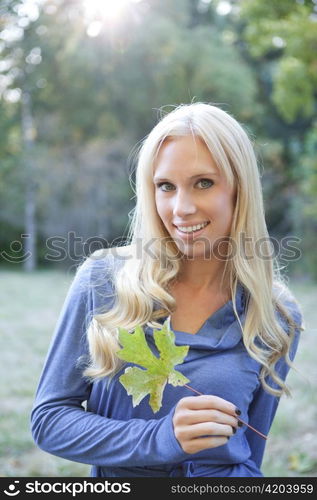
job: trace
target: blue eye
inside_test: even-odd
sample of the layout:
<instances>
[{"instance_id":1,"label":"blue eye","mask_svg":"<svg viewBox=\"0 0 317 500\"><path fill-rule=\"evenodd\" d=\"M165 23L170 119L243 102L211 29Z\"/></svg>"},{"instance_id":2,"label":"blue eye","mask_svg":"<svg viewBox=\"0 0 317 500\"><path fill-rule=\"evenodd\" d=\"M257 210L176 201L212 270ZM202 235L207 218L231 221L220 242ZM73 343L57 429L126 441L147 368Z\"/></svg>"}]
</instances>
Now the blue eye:
<instances>
[{"instance_id":1,"label":"blue eye","mask_svg":"<svg viewBox=\"0 0 317 500\"><path fill-rule=\"evenodd\" d=\"M162 186L171 186L173 185L167 182L162 182L157 185L158 188L162 188ZM170 191L170 189L162 189L162 191Z\"/></svg>"},{"instance_id":2,"label":"blue eye","mask_svg":"<svg viewBox=\"0 0 317 500\"><path fill-rule=\"evenodd\" d=\"M198 181L198 183L207 183L207 186L206 184L202 187L204 188L207 188L214 184L214 182L212 180L208 179L202 179Z\"/></svg>"},{"instance_id":3,"label":"blue eye","mask_svg":"<svg viewBox=\"0 0 317 500\"><path fill-rule=\"evenodd\" d=\"M157 188L163 190L161 191L167 192L171 191L175 188L174 187L171 183L167 182L162 182L157 184ZM200 179L197 183L197 184L202 183L204 183L202 187L204 189L211 187L214 183L215 182L209 179ZM171 189L167 188L170 187L171 187ZM207 182L207 186L206 184ZM163 187L164 185L164 189Z\"/></svg>"}]
</instances>

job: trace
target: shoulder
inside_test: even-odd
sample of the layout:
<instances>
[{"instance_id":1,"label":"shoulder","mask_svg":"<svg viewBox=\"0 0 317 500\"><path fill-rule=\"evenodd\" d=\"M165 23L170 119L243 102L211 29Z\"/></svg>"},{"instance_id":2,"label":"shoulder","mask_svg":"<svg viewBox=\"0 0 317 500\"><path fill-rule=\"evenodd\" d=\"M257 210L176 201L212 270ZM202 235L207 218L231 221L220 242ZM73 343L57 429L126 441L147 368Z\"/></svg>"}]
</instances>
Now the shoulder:
<instances>
[{"instance_id":1,"label":"shoulder","mask_svg":"<svg viewBox=\"0 0 317 500\"><path fill-rule=\"evenodd\" d=\"M112 278L117 270L130 258L130 254L129 254L131 246L125 246L123 247L116 247L105 249L101 249L94 252L90 255L82 262L80 264L76 270L76 277L78 277L84 281L88 280L95 283L106 278Z\"/></svg>"},{"instance_id":2,"label":"shoulder","mask_svg":"<svg viewBox=\"0 0 317 500\"><path fill-rule=\"evenodd\" d=\"M74 279L71 287L81 294L89 294L93 296L93 302L99 304L101 296L103 298L115 295L115 278L118 271L128 259L131 251L129 246L123 247L115 247L107 249L102 249L94 252L79 264L76 270Z\"/></svg>"}]
</instances>

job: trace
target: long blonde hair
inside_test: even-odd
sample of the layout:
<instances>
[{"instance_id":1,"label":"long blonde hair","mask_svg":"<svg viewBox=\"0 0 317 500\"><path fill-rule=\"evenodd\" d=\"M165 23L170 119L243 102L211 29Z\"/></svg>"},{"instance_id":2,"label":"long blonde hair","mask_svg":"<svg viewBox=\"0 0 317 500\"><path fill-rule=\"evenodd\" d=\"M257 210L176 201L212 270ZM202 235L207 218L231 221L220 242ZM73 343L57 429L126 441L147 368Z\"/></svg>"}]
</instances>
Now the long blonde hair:
<instances>
[{"instance_id":1,"label":"long blonde hair","mask_svg":"<svg viewBox=\"0 0 317 500\"><path fill-rule=\"evenodd\" d=\"M283 282L276 259L271 256L272 250L265 221L260 179L255 154L249 137L240 124L226 112L213 105L200 103L179 106L162 118L145 139L140 150L136 172L136 204L130 224L127 246L114 249L124 262L113 276L116 300L112 308L95 315L87 332L90 352L90 364L83 373L91 380L113 375L122 364L116 355L118 347L117 332L119 326L132 331L137 325L162 326L156 320L173 312L177 306L175 300L169 292L169 286L177 277L181 268L182 260L177 247L164 228L156 210L153 177L153 166L160 147L166 138L192 135L204 141L218 167L223 171L228 182L236 187L236 200L230 237L236 242L236 250L232 258L226 262L226 271L229 280L234 311L243 333L243 342L250 356L262 365L260 378L264 388L273 395L290 394L290 390L274 369L277 361L284 356L288 365L293 366L289 355L296 328L303 329L290 314L286 303L295 302L298 310L299 306ZM239 281L248 293L245 321L242 325L235 307L237 286ZM265 258L258 257L254 244L250 246L246 260L240 237L242 233L253 242L260 241ZM265 379L269 375L280 388L272 388ZM281 326L277 313L286 321L286 329ZM143 250L147 245L150 251L140 251L140 241Z\"/></svg>"}]
</instances>

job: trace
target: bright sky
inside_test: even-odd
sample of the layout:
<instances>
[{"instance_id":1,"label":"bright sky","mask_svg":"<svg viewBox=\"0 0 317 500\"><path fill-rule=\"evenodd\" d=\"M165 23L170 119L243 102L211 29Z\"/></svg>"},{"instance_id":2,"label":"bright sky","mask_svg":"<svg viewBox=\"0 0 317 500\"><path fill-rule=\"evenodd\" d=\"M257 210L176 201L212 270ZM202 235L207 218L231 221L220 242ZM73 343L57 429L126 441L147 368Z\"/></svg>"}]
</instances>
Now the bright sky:
<instances>
[{"instance_id":1,"label":"bright sky","mask_svg":"<svg viewBox=\"0 0 317 500\"><path fill-rule=\"evenodd\" d=\"M87 33L90 37L96 37L100 32L104 22L115 24L120 19L120 15L131 5L141 2L143 0L82 0L83 2L85 17L88 24Z\"/></svg>"},{"instance_id":2,"label":"bright sky","mask_svg":"<svg viewBox=\"0 0 317 500\"><path fill-rule=\"evenodd\" d=\"M144 0L79 0L83 4L85 21L87 26L87 34L91 37L96 37L100 32L104 23L111 24L115 24L120 18L123 12L134 4L142 2ZM36 20L39 14L38 5L45 4L47 0L25 0L17 8L18 15L21 17L17 27L10 26L1 33L0 38L10 41L19 40L23 35L23 28L27 26L30 21ZM217 6L217 13L221 15L227 15L231 10L232 6L230 2L226 0L221 0ZM212 0L200 0L207 4Z\"/></svg>"},{"instance_id":3,"label":"bright sky","mask_svg":"<svg viewBox=\"0 0 317 500\"><path fill-rule=\"evenodd\" d=\"M87 34L92 37L97 36L101 30L104 22L114 24L119 20L124 10L135 4L142 2L144 0L78 0L81 1L84 8L84 14L87 27ZM39 10L38 6L46 3L47 0L24 0L23 3L17 6L16 11L20 17L20 19L17 26L7 26L7 29L2 30L0 37L1 38L10 42L22 38L24 29L31 21L35 21L39 15Z\"/></svg>"},{"instance_id":4,"label":"bright sky","mask_svg":"<svg viewBox=\"0 0 317 500\"><path fill-rule=\"evenodd\" d=\"M143 0L83 0L84 7L87 18L91 19L95 19L96 17L115 21L129 4L138 3Z\"/></svg>"}]
</instances>

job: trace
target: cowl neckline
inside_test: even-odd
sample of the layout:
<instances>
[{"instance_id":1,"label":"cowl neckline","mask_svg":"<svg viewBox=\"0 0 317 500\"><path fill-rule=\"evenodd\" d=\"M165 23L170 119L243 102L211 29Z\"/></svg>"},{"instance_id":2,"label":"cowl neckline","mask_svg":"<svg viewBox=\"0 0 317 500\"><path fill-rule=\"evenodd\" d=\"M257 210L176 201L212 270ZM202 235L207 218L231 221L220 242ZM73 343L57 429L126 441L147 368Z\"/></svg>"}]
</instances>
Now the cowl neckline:
<instances>
[{"instance_id":1,"label":"cowl neckline","mask_svg":"<svg viewBox=\"0 0 317 500\"><path fill-rule=\"evenodd\" d=\"M220 351L230 349L236 346L242 340L242 333L240 325L235 315L233 305L233 301L229 300L222 306L210 315L204 323L195 334L190 333L174 329L170 324L170 328L175 333L175 341L176 345L189 345L193 348L207 350L215 350ZM246 292L242 285L238 282L236 293L236 301L235 299L236 309L242 326L245 318ZM163 325L164 322L169 319L169 315L159 318L158 322ZM152 335L154 331L150 328L146 328L146 333Z\"/></svg>"}]
</instances>

